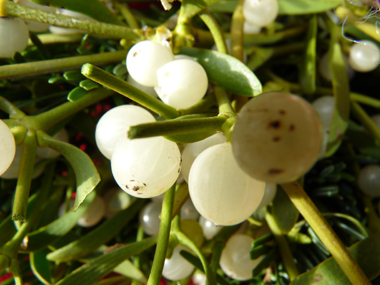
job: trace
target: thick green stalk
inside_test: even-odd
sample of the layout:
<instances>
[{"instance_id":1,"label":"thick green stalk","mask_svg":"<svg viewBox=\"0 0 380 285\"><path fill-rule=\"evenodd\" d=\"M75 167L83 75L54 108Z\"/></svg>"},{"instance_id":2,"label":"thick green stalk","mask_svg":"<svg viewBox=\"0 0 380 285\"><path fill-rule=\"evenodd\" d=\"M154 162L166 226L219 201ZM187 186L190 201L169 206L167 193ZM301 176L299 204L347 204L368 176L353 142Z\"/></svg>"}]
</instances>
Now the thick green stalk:
<instances>
[{"instance_id":1,"label":"thick green stalk","mask_svg":"<svg viewBox=\"0 0 380 285\"><path fill-rule=\"evenodd\" d=\"M19 173L15 193L14 202L13 206L12 219L16 221L25 221L26 217L27 209L29 194L30 187L33 174L34 164L37 148L37 142L36 135L34 131L28 131L23 144L22 151Z\"/></svg>"},{"instance_id":2,"label":"thick green stalk","mask_svg":"<svg viewBox=\"0 0 380 285\"><path fill-rule=\"evenodd\" d=\"M76 18L74 22L72 17L56 14L20 5L10 1L0 0L0 17L7 17L11 16L29 20L33 20L44 23L48 23L52 25L68 28L73 28L83 30L92 33L118 38L125 38L130 40L139 41L144 39L143 31L121 26L99 22L94 20L88 20Z\"/></svg>"},{"instance_id":3,"label":"thick green stalk","mask_svg":"<svg viewBox=\"0 0 380 285\"><path fill-rule=\"evenodd\" d=\"M221 115L225 116L229 118L232 117L236 117L236 113L235 112L231 106L231 102L226 91L222 88L218 86L214 86L214 90L216 99L219 107L219 115Z\"/></svg>"},{"instance_id":4,"label":"thick green stalk","mask_svg":"<svg viewBox=\"0 0 380 285\"><path fill-rule=\"evenodd\" d=\"M226 54L228 54L228 49L225 40L223 32L220 27L218 23L208 10L203 10L198 14L201 19L206 25L210 31L214 39L216 45L219 52Z\"/></svg>"},{"instance_id":5,"label":"thick green stalk","mask_svg":"<svg viewBox=\"0 0 380 285\"><path fill-rule=\"evenodd\" d=\"M21 63L17 64L0 66L0 79L9 79L25 77L66 71L76 69L80 69L82 65L86 63L90 63L96 65L105 65L111 63L120 62L125 59L128 51L124 50L119 50L121 51L101 53L92 55L86 55L57 59L47 60L35 62Z\"/></svg>"},{"instance_id":6,"label":"thick green stalk","mask_svg":"<svg viewBox=\"0 0 380 285\"><path fill-rule=\"evenodd\" d=\"M40 114L36 116L25 116L22 120L23 125L29 129L46 131L53 126L59 122L83 109L114 94L113 90L109 90L104 88L99 88L92 91L84 97L76 101L72 102L68 102L54 108L50 110Z\"/></svg>"},{"instance_id":7,"label":"thick green stalk","mask_svg":"<svg viewBox=\"0 0 380 285\"><path fill-rule=\"evenodd\" d=\"M173 120L143 124L130 127L128 134L129 139L143 138L155 136L176 135L202 132L211 131L215 130L220 131L223 125L227 118L224 116L215 116L217 117L205 118L200 118L181 120Z\"/></svg>"},{"instance_id":8,"label":"thick green stalk","mask_svg":"<svg viewBox=\"0 0 380 285\"><path fill-rule=\"evenodd\" d=\"M158 285L160 282L168 245L169 240L171 223L175 192L175 183L165 194L162 207L161 215L161 219L158 237L156 250L155 255L153 261L151 272L148 280L147 285Z\"/></svg>"},{"instance_id":9,"label":"thick green stalk","mask_svg":"<svg viewBox=\"0 0 380 285\"><path fill-rule=\"evenodd\" d=\"M231 27L231 55L236 58L240 60L242 62L244 62L244 53L243 38L244 34L243 31L244 21L243 8L244 0L239 0L238 4L232 16Z\"/></svg>"},{"instance_id":10,"label":"thick green stalk","mask_svg":"<svg viewBox=\"0 0 380 285\"><path fill-rule=\"evenodd\" d=\"M161 115L165 118L175 118L179 116L179 112L175 109L167 105L161 101L145 93L139 89L111 74L97 67L90 64L85 64L82 68L82 74L88 78L127 97L132 100L153 111Z\"/></svg>"},{"instance_id":11,"label":"thick green stalk","mask_svg":"<svg viewBox=\"0 0 380 285\"><path fill-rule=\"evenodd\" d=\"M115 7L119 9L122 15L127 22L130 28L137 29L139 29L140 28L138 23L135 18L135 17L131 11L124 5L119 3L115 3Z\"/></svg>"},{"instance_id":12,"label":"thick green stalk","mask_svg":"<svg viewBox=\"0 0 380 285\"><path fill-rule=\"evenodd\" d=\"M282 234L281 230L278 226L272 214L271 214L268 210L265 217L269 227L275 238L279 247L284 265L287 272L291 281L292 281L297 277L299 273L292 254L285 236Z\"/></svg>"},{"instance_id":13,"label":"thick green stalk","mask_svg":"<svg viewBox=\"0 0 380 285\"><path fill-rule=\"evenodd\" d=\"M11 119L20 119L24 117L25 115L25 113L23 112L12 103L6 99L0 96L0 109L8 114L9 114Z\"/></svg>"},{"instance_id":14,"label":"thick green stalk","mask_svg":"<svg viewBox=\"0 0 380 285\"><path fill-rule=\"evenodd\" d=\"M292 183L281 184L281 186L285 191L293 203L326 247L351 282L353 284L370 285L371 283L343 244L308 196L298 182L290 182Z\"/></svg>"}]
</instances>

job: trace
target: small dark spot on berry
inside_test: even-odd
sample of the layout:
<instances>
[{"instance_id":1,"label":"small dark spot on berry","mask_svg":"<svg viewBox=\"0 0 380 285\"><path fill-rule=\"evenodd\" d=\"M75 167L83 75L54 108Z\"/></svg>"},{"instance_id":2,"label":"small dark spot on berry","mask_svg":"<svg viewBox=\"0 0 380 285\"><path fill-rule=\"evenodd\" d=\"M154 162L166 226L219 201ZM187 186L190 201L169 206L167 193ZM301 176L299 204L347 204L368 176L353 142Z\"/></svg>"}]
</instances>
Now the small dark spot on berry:
<instances>
[{"instance_id":1,"label":"small dark spot on berry","mask_svg":"<svg viewBox=\"0 0 380 285\"><path fill-rule=\"evenodd\" d=\"M130 180L130 182L134 182L134 180Z\"/></svg>"},{"instance_id":2,"label":"small dark spot on berry","mask_svg":"<svg viewBox=\"0 0 380 285\"><path fill-rule=\"evenodd\" d=\"M272 168L274 169L269 169L268 172L269 175L275 175L283 173L285 171L282 169L278 169Z\"/></svg>"},{"instance_id":3,"label":"small dark spot on berry","mask_svg":"<svg viewBox=\"0 0 380 285\"><path fill-rule=\"evenodd\" d=\"M285 115L286 113L286 111L284 110L279 110L279 112L281 115Z\"/></svg>"},{"instance_id":4,"label":"small dark spot on berry","mask_svg":"<svg viewBox=\"0 0 380 285\"><path fill-rule=\"evenodd\" d=\"M129 189L128 185L125 185L126 188Z\"/></svg>"},{"instance_id":5,"label":"small dark spot on berry","mask_svg":"<svg viewBox=\"0 0 380 285\"><path fill-rule=\"evenodd\" d=\"M147 184L143 183L144 186L147 186L145 185Z\"/></svg>"},{"instance_id":6,"label":"small dark spot on berry","mask_svg":"<svg viewBox=\"0 0 380 285\"><path fill-rule=\"evenodd\" d=\"M132 190L135 191L137 191L141 188L138 186L133 186Z\"/></svg>"},{"instance_id":7,"label":"small dark spot on berry","mask_svg":"<svg viewBox=\"0 0 380 285\"><path fill-rule=\"evenodd\" d=\"M281 137L280 136L276 136L271 139L275 142L277 142L281 140Z\"/></svg>"},{"instance_id":8,"label":"small dark spot on berry","mask_svg":"<svg viewBox=\"0 0 380 285\"><path fill-rule=\"evenodd\" d=\"M295 129L294 123L293 125L292 123L289 127L289 131L294 131Z\"/></svg>"},{"instance_id":9,"label":"small dark spot on berry","mask_svg":"<svg viewBox=\"0 0 380 285\"><path fill-rule=\"evenodd\" d=\"M268 109L264 108L262 109L258 109L254 111L256 112L268 112ZM250 109L248 109L248 111L253 111Z\"/></svg>"},{"instance_id":10,"label":"small dark spot on berry","mask_svg":"<svg viewBox=\"0 0 380 285\"><path fill-rule=\"evenodd\" d=\"M133 57L135 57L139 54L136 52L135 52L133 53Z\"/></svg>"},{"instance_id":11,"label":"small dark spot on berry","mask_svg":"<svg viewBox=\"0 0 380 285\"><path fill-rule=\"evenodd\" d=\"M282 123L278 120L276 120L271 122L270 121L268 128L271 128L276 129L280 128L281 124Z\"/></svg>"}]
</instances>

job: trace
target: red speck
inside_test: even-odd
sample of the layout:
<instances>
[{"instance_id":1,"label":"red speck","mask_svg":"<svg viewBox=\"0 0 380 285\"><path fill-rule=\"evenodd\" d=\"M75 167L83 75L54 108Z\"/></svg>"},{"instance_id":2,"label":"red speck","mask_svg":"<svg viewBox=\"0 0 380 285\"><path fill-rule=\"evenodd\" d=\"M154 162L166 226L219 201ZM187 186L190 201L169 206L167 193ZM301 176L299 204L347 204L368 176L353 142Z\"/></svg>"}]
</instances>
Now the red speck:
<instances>
[{"instance_id":1,"label":"red speck","mask_svg":"<svg viewBox=\"0 0 380 285\"><path fill-rule=\"evenodd\" d=\"M111 106L107 104L106 103L103 107L103 110L106 112L110 110L111 108Z\"/></svg>"},{"instance_id":2,"label":"red speck","mask_svg":"<svg viewBox=\"0 0 380 285\"><path fill-rule=\"evenodd\" d=\"M85 151L87 147L88 146L84 143L82 144L81 144L79 148L83 151Z\"/></svg>"},{"instance_id":3,"label":"red speck","mask_svg":"<svg viewBox=\"0 0 380 285\"><path fill-rule=\"evenodd\" d=\"M24 260L26 262L28 262L30 259L29 255L25 257Z\"/></svg>"},{"instance_id":4,"label":"red speck","mask_svg":"<svg viewBox=\"0 0 380 285\"><path fill-rule=\"evenodd\" d=\"M14 276L13 275L12 273L6 273L0 276L0 282L2 282Z\"/></svg>"},{"instance_id":5,"label":"red speck","mask_svg":"<svg viewBox=\"0 0 380 285\"><path fill-rule=\"evenodd\" d=\"M64 177L66 177L68 173L67 171L62 171L61 175Z\"/></svg>"},{"instance_id":6,"label":"red speck","mask_svg":"<svg viewBox=\"0 0 380 285\"><path fill-rule=\"evenodd\" d=\"M73 192L71 196L71 199L75 199L76 197L76 192Z\"/></svg>"},{"instance_id":7,"label":"red speck","mask_svg":"<svg viewBox=\"0 0 380 285\"><path fill-rule=\"evenodd\" d=\"M101 161L98 159L92 159L93 163L97 166L100 166L101 165Z\"/></svg>"},{"instance_id":8,"label":"red speck","mask_svg":"<svg viewBox=\"0 0 380 285\"><path fill-rule=\"evenodd\" d=\"M85 46L85 48L89 48L91 46L90 43L86 43Z\"/></svg>"},{"instance_id":9,"label":"red speck","mask_svg":"<svg viewBox=\"0 0 380 285\"><path fill-rule=\"evenodd\" d=\"M102 110L103 109L102 104L97 104L95 108L95 110L91 110L90 113L91 116L96 117L94 116L99 116L101 114Z\"/></svg>"},{"instance_id":10,"label":"red speck","mask_svg":"<svg viewBox=\"0 0 380 285\"><path fill-rule=\"evenodd\" d=\"M78 141L83 137L83 133L82 132L78 132L78 133L75 138L75 141Z\"/></svg>"},{"instance_id":11,"label":"red speck","mask_svg":"<svg viewBox=\"0 0 380 285\"><path fill-rule=\"evenodd\" d=\"M59 85L59 87L62 91L64 88L64 87L61 83L61 85Z\"/></svg>"}]
</instances>

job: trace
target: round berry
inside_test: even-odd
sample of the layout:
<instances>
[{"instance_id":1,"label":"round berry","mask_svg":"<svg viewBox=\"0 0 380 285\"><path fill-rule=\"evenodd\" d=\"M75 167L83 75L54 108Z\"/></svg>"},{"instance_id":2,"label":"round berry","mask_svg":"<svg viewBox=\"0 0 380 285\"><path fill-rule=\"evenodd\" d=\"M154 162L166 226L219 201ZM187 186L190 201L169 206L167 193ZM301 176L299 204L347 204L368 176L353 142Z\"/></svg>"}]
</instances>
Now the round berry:
<instances>
[{"instance_id":1,"label":"round berry","mask_svg":"<svg viewBox=\"0 0 380 285\"><path fill-rule=\"evenodd\" d=\"M165 64L172 61L174 57L171 51L166 47L154 41L147 40L138 43L132 47L128 53L126 60L126 64L129 74L132 76L134 80L143 85L152 87L158 84L157 74L157 70Z\"/></svg>"},{"instance_id":2,"label":"round berry","mask_svg":"<svg viewBox=\"0 0 380 285\"><path fill-rule=\"evenodd\" d=\"M359 188L360 188L362 192L371 197L380 197L380 166L376 165L369 165L363 168L362 168L360 172L359 171L358 182Z\"/></svg>"},{"instance_id":3,"label":"round berry","mask_svg":"<svg viewBox=\"0 0 380 285\"><path fill-rule=\"evenodd\" d=\"M323 96L313 101L312 105L317 112L319 116L322 126L324 130L329 130L333 118L333 114L335 106L335 100L333 96Z\"/></svg>"},{"instance_id":4,"label":"round berry","mask_svg":"<svg viewBox=\"0 0 380 285\"><path fill-rule=\"evenodd\" d=\"M245 0L243 7L243 12L245 20L251 24L260 27L264 27L273 22L277 18L279 8L277 0Z\"/></svg>"},{"instance_id":5,"label":"round berry","mask_svg":"<svg viewBox=\"0 0 380 285\"><path fill-rule=\"evenodd\" d=\"M174 248L173 253L170 259L166 259L164 265L163 271L162 274L165 278L170 280L175 281L181 280L187 277L193 272L194 268L195 267L191 264L185 259L180 255L180 251L186 249L184 245L179 245Z\"/></svg>"},{"instance_id":6,"label":"round berry","mask_svg":"<svg viewBox=\"0 0 380 285\"><path fill-rule=\"evenodd\" d=\"M380 50L378 46L374 43L370 41L361 41L361 42L353 44L350 49L349 60L349 64L355 71L362 72L368 72L374 70L378 66L380 59Z\"/></svg>"},{"instance_id":7,"label":"round berry","mask_svg":"<svg viewBox=\"0 0 380 285\"><path fill-rule=\"evenodd\" d=\"M7 171L7 170L11 165L14 159L16 152L16 145L14 137L11 131L7 125L1 120L0 121L0 152L1 156L0 163L0 175L1 175Z\"/></svg>"},{"instance_id":8,"label":"round berry","mask_svg":"<svg viewBox=\"0 0 380 285\"><path fill-rule=\"evenodd\" d=\"M322 127L317 113L310 104L298 96L282 92L269 92L258 96L250 100L241 110L235 124L231 140L234 156L239 166L252 177L262 181L274 183L285 183L293 181L306 173L318 159L322 143Z\"/></svg>"},{"instance_id":9,"label":"round berry","mask_svg":"<svg viewBox=\"0 0 380 285\"><path fill-rule=\"evenodd\" d=\"M27 46L29 38L29 31L25 23L22 19L16 18L0 18L0 36L1 40L0 49L0 58L11 58L15 52L22 52Z\"/></svg>"},{"instance_id":10,"label":"round berry","mask_svg":"<svg viewBox=\"0 0 380 285\"><path fill-rule=\"evenodd\" d=\"M146 234L150 235L154 235L158 234L160 225L160 216L162 207L162 203L151 202L144 206L144 207L140 212L139 219L139 223L140 225L143 229Z\"/></svg>"}]
</instances>

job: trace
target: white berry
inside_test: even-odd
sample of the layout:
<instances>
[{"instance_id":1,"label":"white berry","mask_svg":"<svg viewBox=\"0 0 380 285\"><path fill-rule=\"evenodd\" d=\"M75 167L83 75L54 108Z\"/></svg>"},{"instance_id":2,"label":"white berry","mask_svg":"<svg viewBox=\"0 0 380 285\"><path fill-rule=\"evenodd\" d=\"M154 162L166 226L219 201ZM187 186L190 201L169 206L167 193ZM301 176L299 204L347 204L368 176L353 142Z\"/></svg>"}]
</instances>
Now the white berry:
<instances>
[{"instance_id":1,"label":"white berry","mask_svg":"<svg viewBox=\"0 0 380 285\"><path fill-rule=\"evenodd\" d=\"M179 59L170 62L164 65L157 70L158 83L155 89L160 99L168 105L178 109L183 109L191 107L200 101L206 93L208 86L208 80L206 72L200 64L191 59Z\"/></svg>"},{"instance_id":2,"label":"white berry","mask_svg":"<svg viewBox=\"0 0 380 285\"><path fill-rule=\"evenodd\" d=\"M160 195L170 188L178 178L180 170L180 152L176 143L169 141L162 137L151 137L153 138L136 139L132 140L126 139L121 139L116 145L111 160L111 166L113 175L120 188L133 196L143 198L149 198Z\"/></svg>"},{"instance_id":3,"label":"white berry","mask_svg":"<svg viewBox=\"0 0 380 285\"><path fill-rule=\"evenodd\" d=\"M317 113L310 104L298 96L282 92L269 92L258 96L250 100L241 110L235 124L231 140L234 156L239 166L249 175L259 180L274 183L284 183L296 180L307 172L317 160L320 152L322 141L322 127Z\"/></svg>"},{"instance_id":4,"label":"white berry","mask_svg":"<svg viewBox=\"0 0 380 285\"><path fill-rule=\"evenodd\" d=\"M360 172L359 171L358 182L359 188L360 188L362 192L371 197L380 197L380 166L376 165L369 165L363 168L362 168Z\"/></svg>"},{"instance_id":5,"label":"white berry","mask_svg":"<svg viewBox=\"0 0 380 285\"><path fill-rule=\"evenodd\" d=\"M0 163L0 175L1 175L7 171L7 170L11 165L14 159L16 152L16 145L14 137L11 131L7 125L1 120L0 121L0 152L1 156Z\"/></svg>"},{"instance_id":6,"label":"white berry","mask_svg":"<svg viewBox=\"0 0 380 285\"><path fill-rule=\"evenodd\" d=\"M243 12L245 20L250 23L259 27L263 27L273 22L276 18L278 14L278 9L279 9L277 0L245 0L243 7Z\"/></svg>"},{"instance_id":7,"label":"white berry","mask_svg":"<svg viewBox=\"0 0 380 285\"><path fill-rule=\"evenodd\" d=\"M147 41L142 41L133 46L128 53L126 60L126 65L129 73L133 78L134 80L143 85L152 87L158 84L157 74L157 70L165 64L173 60L174 56L170 50L157 42L146 40Z\"/></svg>"},{"instance_id":8,"label":"white berry","mask_svg":"<svg viewBox=\"0 0 380 285\"><path fill-rule=\"evenodd\" d=\"M313 101L312 105L317 112L319 116L322 126L324 130L329 130L332 121L334 109L335 107L335 100L333 96L323 96Z\"/></svg>"},{"instance_id":9,"label":"white berry","mask_svg":"<svg viewBox=\"0 0 380 285\"><path fill-rule=\"evenodd\" d=\"M378 66L380 59L380 50L378 46L374 43L370 41L361 41L361 42L353 44L350 49L349 59L349 63L352 68L356 71L361 72L368 72L374 70Z\"/></svg>"},{"instance_id":10,"label":"white berry","mask_svg":"<svg viewBox=\"0 0 380 285\"><path fill-rule=\"evenodd\" d=\"M139 219L139 223L140 225L143 229L146 234L150 235L154 235L158 234L160 225L160 216L162 207L162 203L151 202L144 206L144 207L140 212Z\"/></svg>"},{"instance_id":11,"label":"white berry","mask_svg":"<svg viewBox=\"0 0 380 285\"><path fill-rule=\"evenodd\" d=\"M174 248L173 253L170 259L166 259L164 265L163 271L162 274L165 278L170 280L175 281L181 280L187 277L193 272L194 268L195 267L191 264L185 259L180 255L180 251L185 249L184 245L179 245Z\"/></svg>"},{"instance_id":12,"label":"white berry","mask_svg":"<svg viewBox=\"0 0 380 285\"><path fill-rule=\"evenodd\" d=\"M202 216L201 216L199 220L199 223L202 228L204 236L207 240L210 240L224 227L215 225L213 222L209 221Z\"/></svg>"},{"instance_id":13,"label":"white berry","mask_svg":"<svg viewBox=\"0 0 380 285\"><path fill-rule=\"evenodd\" d=\"M264 195L265 183L257 180L249 176L239 168L233 156L230 142L212 146L201 153L194 162L191 168L189 178L189 192L194 205L200 214L208 220L218 225L232 225L240 223L247 219L257 208Z\"/></svg>"},{"instance_id":14,"label":"white berry","mask_svg":"<svg viewBox=\"0 0 380 285\"><path fill-rule=\"evenodd\" d=\"M155 122L153 115L143 108L138 106L132 105L123 105L114 108L105 113L100 119L96 127L95 135L96 143L99 149L106 158L111 159L113 151L117 142L122 138L127 139L127 133L129 130L130 126L146 123Z\"/></svg>"},{"instance_id":15,"label":"white berry","mask_svg":"<svg viewBox=\"0 0 380 285\"><path fill-rule=\"evenodd\" d=\"M0 37L1 41L0 48L0 58L11 58L15 52L22 52L26 47L28 43L29 37L29 31L25 23L22 19L16 18L0 18Z\"/></svg>"}]
</instances>

